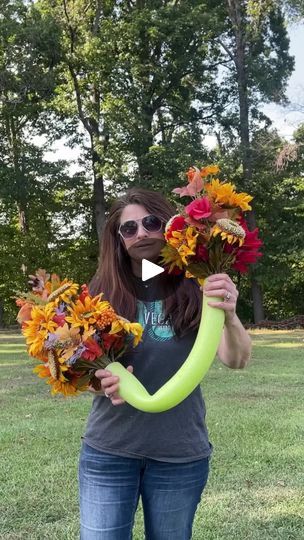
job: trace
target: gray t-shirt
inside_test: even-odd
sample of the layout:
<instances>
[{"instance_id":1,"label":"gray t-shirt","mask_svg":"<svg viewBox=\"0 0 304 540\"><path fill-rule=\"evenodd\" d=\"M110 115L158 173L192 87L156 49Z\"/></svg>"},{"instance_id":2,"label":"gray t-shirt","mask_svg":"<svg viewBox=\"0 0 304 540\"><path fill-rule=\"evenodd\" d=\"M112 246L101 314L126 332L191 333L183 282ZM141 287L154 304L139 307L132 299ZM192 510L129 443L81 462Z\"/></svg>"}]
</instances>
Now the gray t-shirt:
<instances>
[{"instance_id":1,"label":"gray t-shirt","mask_svg":"<svg viewBox=\"0 0 304 540\"><path fill-rule=\"evenodd\" d=\"M209 456L211 451L205 420L205 407L199 385L182 403L167 411L159 413L150 413L139 411L126 403L120 406L113 406L108 398L95 395L84 438L87 444L98 450L122 456L140 458L144 457L167 462L190 462ZM176 373L187 357L192 348L197 333L192 331L180 338L176 337L169 323L164 323L162 312L162 300L138 301L137 319L144 327L143 340L137 347L119 359L124 366L132 365L136 376L152 395Z\"/></svg>"}]
</instances>

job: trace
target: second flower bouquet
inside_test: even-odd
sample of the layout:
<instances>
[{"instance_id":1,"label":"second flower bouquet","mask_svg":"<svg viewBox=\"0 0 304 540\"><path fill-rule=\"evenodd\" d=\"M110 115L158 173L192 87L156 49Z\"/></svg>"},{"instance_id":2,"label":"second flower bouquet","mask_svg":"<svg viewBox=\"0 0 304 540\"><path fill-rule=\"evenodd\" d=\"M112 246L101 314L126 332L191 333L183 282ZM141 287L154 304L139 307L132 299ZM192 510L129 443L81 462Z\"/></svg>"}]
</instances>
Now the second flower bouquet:
<instances>
[{"instance_id":1,"label":"second flower bouquet","mask_svg":"<svg viewBox=\"0 0 304 540\"><path fill-rule=\"evenodd\" d=\"M22 326L22 332L26 339L29 355L37 359L39 363L34 369L38 376L45 379L50 386L52 394L74 395L87 389L90 384L96 390L100 390L100 381L95 376L95 371L106 366L120 357L128 347L137 345L141 339L143 329L139 323L132 323L117 314L108 301L102 300L102 293L92 298L86 285L80 286L68 280L61 281L55 273L51 275L40 269L31 277L32 292L21 293L17 299L17 304L20 308L17 319Z\"/></svg>"}]
</instances>

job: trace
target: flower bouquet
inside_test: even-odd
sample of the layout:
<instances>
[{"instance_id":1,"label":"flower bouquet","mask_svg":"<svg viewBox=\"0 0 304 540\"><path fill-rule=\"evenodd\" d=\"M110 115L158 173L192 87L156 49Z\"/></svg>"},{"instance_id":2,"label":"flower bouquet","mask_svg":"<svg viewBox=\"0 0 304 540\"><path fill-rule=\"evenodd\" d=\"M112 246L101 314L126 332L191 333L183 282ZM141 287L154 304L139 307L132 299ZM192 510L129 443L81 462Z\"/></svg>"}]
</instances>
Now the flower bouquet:
<instances>
[{"instance_id":1,"label":"flower bouquet","mask_svg":"<svg viewBox=\"0 0 304 540\"><path fill-rule=\"evenodd\" d=\"M79 294L77 285L66 280L62 283L56 275L51 277L40 269L31 279L33 293L22 295L16 300L21 307L18 317L29 348L29 353L42 361L35 369L41 377L46 377L54 393L74 394L90 385L99 389L99 381L94 375L96 369L105 367L119 378L119 394L129 404L145 412L162 412L178 405L195 389L207 372L214 359L220 340L224 323L224 310L211 308L204 295L200 325L193 348L178 372L151 396L137 378L116 361L125 350L133 335L133 344L137 345L141 338L143 328L137 323L132 323L117 315L107 301L102 301L102 295L91 298L85 285ZM249 232L243 213L250 209L251 196L245 193L237 193L231 183L220 182L215 176L219 171L218 166L209 166L202 169L192 168L187 172L188 182L187 186L173 190L181 196L192 196L192 202L180 209L180 213L169 220L165 232L166 244L162 251L163 261L169 272L185 272L186 277L195 278L201 283L212 273L226 272L231 268L240 272L246 272L249 265L255 262L261 255L258 250L261 245L257 229Z\"/></svg>"},{"instance_id":2,"label":"flower bouquet","mask_svg":"<svg viewBox=\"0 0 304 540\"><path fill-rule=\"evenodd\" d=\"M208 275L215 273L227 272L231 269L241 273L248 272L250 264L254 264L262 254L258 251L262 243L258 238L258 228L250 232L245 221L244 212L251 210L250 201L254 198L246 193L236 193L234 185L229 182L221 182L216 176L220 170L215 164L201 169L191 168L187 171L188 183L185 187L173 189L173 192L178 194L182 197L187 196L192 198L191 202L187 205L167 223L165 234L166 244L162 252L163 262L170 272L185 271L186 277L191 278L195 277L201 284Z\"/></svg>"},{"instance_id":3,"label":"flower bouquet","mask_svg":"<svg viewBox=\"0 0 304 540\"><path fill-rule=\"evenodd\" d=\"M192 168L187 173L188 181L187 186L172 190L181 196L190 196L193 200L184 207L180 205L180 213L172 217L167 224L165 230L166 244L162 251L162 261L169 273L184 273L187 278L196 278L201 285L209 275L216 273L226 273L231 269L241 272L248 272L248 266L256 261L261 255L258 250L262 243L258 238L258 230L249 231L243 213L251 208L249 204L253 197L245 193L237 193L233 184L222 182L215 177L219 171L218 166L212 165L202 169ZM219 345L224 325L224 310L212 308L209 304L207 297L203 296L203 304L200 324L195 342L190 353L177 373L154 394L150 395L134 376L118 363L113 363L110 368L111 372L120 378L119 393L126 401L141 410L149 412L159 412L167 410L179 404L199 385L212 363ZM224 299L212 297L214 302L220 302Z\"/></svg>"},{"instance_id":4,"label":"flower bouquet","mask_svg":"<svg viewBox=\"0 0 304 540\"><path fill-rule=\"evenodd\" d=\"M106 366L120 357L130 345L136 346L141 339L143 329L139 323L132 323L116 314L110 303L102 299L102 293L92 298L86 285L80 286L66 279L62 281L55 273L51 275L40 269L34 275L30 276L30 283L32 287L32 292L20 293L16 301L20 308L17 318L22 327L22 332L25 337L30 356L34 357L40 362L33 370L40 378L46 378L46 382L50 385L52 394L74 395L87 389L90 384L95 390L100 390L100 380L95 377L95 371Z\"/></svg>"}]
</instances>

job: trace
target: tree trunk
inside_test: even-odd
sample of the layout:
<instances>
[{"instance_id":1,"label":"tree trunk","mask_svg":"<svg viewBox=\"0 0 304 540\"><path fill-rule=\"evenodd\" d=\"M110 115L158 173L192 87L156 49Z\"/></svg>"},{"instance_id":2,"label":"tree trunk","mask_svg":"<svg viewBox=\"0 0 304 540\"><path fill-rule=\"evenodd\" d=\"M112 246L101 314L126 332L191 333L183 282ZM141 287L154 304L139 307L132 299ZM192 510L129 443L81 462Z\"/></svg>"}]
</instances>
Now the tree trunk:
<instances>
[{"instance_id":1,"label":"tree trunk","mask_svg":"<svg viewBox=\"0 0 304 540\"><path fill-rule=\"evenodd\" d=\"M20 154L20 143L18 139L18 132L16 126L16 119L11 115L7 122L6 126L8 138L10 145L12 162L14 170L15 183L16 187L16 204L18 212L19 227L22 234L26 235L28 231L27 205L26 182L25 173L22 156Z\"/></svg>"},{"instance_id":2,"label":"tree trunk","mask_svg":"<svg viewBox=\"0 0 304 540\"><path fill-rule=\"evenodd\" d=\"M137 146L137 158L140 181L143 185L147 185L152 176L153 173L151 165L149 161L149 150L153 143L152 126L153 112L150 106L146 105L148 106L143 107L142 116L142 130L140 134L140 139Z\"/></svg>"},{"instance_id":3,"label":"tree trunk","mask_svg":"<svg viewBox=\"0 0 304 540\"><path fill-rule=\"evenodd\" d=\"M91 86L91 92L88 98L82 94L77 69L71 60L67 62L74 88L79 118L90 137L93 178L92 215L92 241L100 241L105 220L105 196L102 169L104 158L109 142L109 135L104 122L102 133L100 128L101 114L100 103L101 99L98 84L94 83ZM95 12L92 24L91 31L93 37L97 36L100 28L100 22L103 16L106 16L111 9L103 0L97 0L95 7ZM70 41L70 49L74 54L77 47L75 39L75 32L70 20L69 14L64 1L64 12L69 31L67 35Z\"/></svg>"},{"instance_id":4,"label":"tree trunk","mask_svg":"<svg viewBox=\"0 0 304 540\"><path fill-rule=\"evenodd\" d=\"M0 328L4 327L4 310L1 298L0 300Z\"/></svg>"},{"instance_id":5,"label":"tree trunk","mask_svg":"<svg viewBox=\"0 0 304 540\"><path fill-rule=\"evenodd\" d=\"M92 204L93 208L92 219L93 223L92 226L93 236L97 237L100 241L105 220L105 197L103 177L101 170L103 162L99 152L95 149L99 142L99 139L96 139L93 134L91 137L91 145L92 161L93 177L94 181L93 186L93 191Z\"/></svg>"},{"instance_id":6,"label":"tree trunk","mask_svg":"<svg viewBox=\"0 0 304 540\"><path fill-rule=\"evenodd\" d=\"M235 40L235 53L233 57L236 69L238 89L240 118L240 134L244 183L244 188L249 191L252 183L252 174L251 151L249 129L249 114L248 91L248 83L246 67L246 55L245 32L244 24L241 11L241 5L239 0L227 0L229 14L232 24ZM260 285L255 278L253 272L250 273L254 316L254 322L257 323L264 319L263 298L262 290ZM248 224L250 230L254 229L256 225L255 215L253 209L248 216Z\"/></svg>"}]
</instances>

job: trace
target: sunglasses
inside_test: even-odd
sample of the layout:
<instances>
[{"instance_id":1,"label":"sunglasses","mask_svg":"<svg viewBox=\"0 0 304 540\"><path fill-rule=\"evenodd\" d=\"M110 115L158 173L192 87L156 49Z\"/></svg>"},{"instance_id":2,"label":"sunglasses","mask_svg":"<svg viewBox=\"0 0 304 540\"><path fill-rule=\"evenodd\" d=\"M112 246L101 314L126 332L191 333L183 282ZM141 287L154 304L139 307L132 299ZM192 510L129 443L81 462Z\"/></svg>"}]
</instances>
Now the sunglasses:
<instances>
[{"instance_id":1,"label":"sunglasses","mask_svg":"<svg viewBox=\"0 0 304 540\"><path fill-rule=\"evenodd\" d=\"M147 215L142 218L134 220L129 220L121 224L118 231L121 236L125 239L131 239L137 234L138 230L138 223L141 223L144 229L148 232L154 233L158 232L162 229L163 223L161 219L154 215Z\"/></svg>"}]
</instances>

